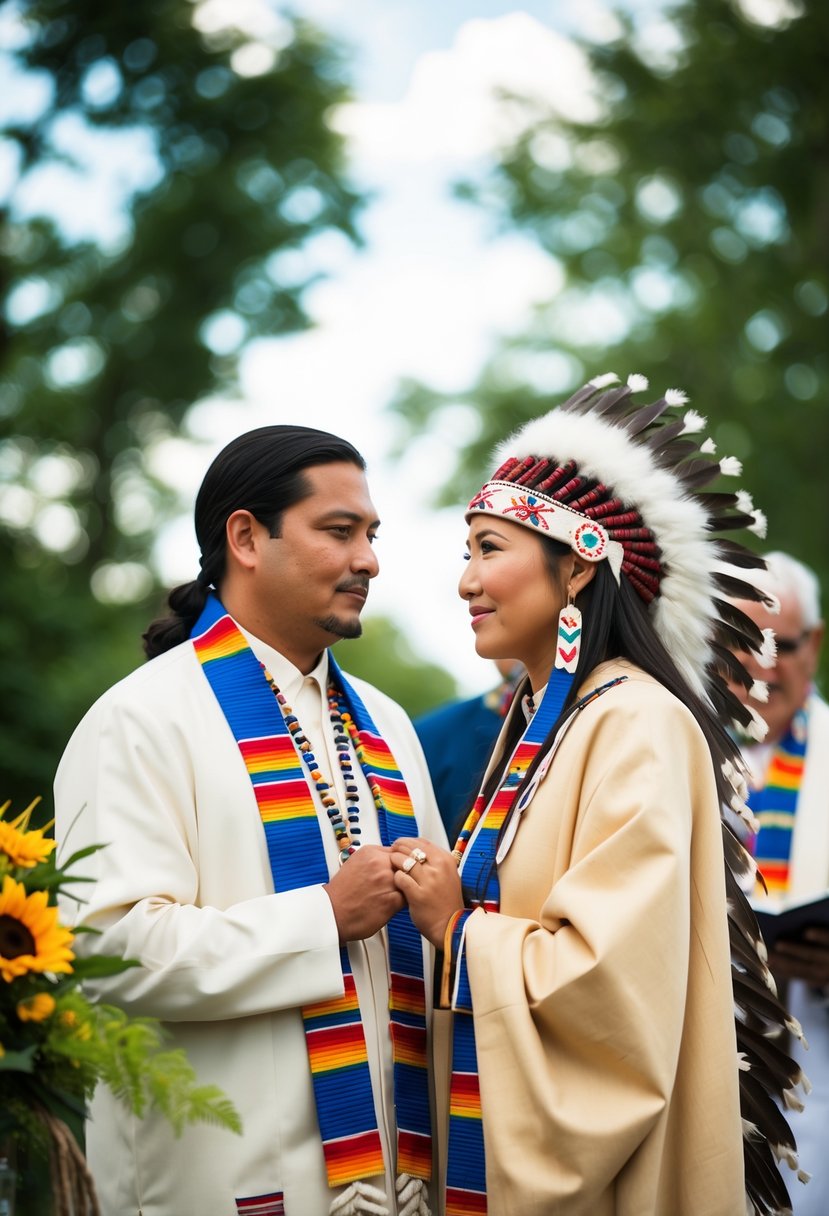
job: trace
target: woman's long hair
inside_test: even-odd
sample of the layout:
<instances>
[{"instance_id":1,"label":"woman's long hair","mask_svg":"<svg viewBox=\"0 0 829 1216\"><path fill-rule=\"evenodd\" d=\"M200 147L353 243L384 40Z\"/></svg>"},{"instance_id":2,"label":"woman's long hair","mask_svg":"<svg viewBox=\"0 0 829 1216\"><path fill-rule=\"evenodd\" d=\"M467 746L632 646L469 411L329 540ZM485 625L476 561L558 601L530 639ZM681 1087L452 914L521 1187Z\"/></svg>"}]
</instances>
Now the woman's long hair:
<instances>
[{"instance_id":1,"label":"woman's long hair","mask_svg":"<svg viewBox=\"0 0 829 1216\"><path fill-rule=\"evenodd\" d=\"M270 536L279 537L283 512L308 496L311 491L304 471L313 466L345 461L365 470L365 463L359 452L346 440L316 429L299 426L275 425L252 430L228 444L209 466L196 499L194 517L196 535L201 549L200 572L196 579L172 589L168 598L169 613L153 621L143 636L145 654L151 659L187 640L206 603L211 587L219 588L226 569L226 521L236 510L247 510L268 529Z\"/></svg>"},{"instance_id":2,"label":"woman's long hair","mask_svg":"<svg viewBox=\"0 0 829 1216\"><path fill-rule=\"evenodd\" d=\"M645 671L685 704L697 721L709 747L721 801L728 802L732 793L721 770L724 760L736 761L737 747L712 710L687 684L650 622L646 605L623 577L617 585L607 560L597 563L595 576L579 594L575 602L582 615L582 644L573 683L559 716L527 771L527 782L549 750L556 733L576 702L578 690L589 675L601 663L610 659L624 659ZM537 542L542 545L551 577L550 595L561 582L559 567L563 557L572 551L563 543L538 535ZM507 761L526 725L518 706L512 712L503 744L503 763ZM487 803L502 779L502 765L496 765L482 790Z\"/></svg>"}]
</instances>

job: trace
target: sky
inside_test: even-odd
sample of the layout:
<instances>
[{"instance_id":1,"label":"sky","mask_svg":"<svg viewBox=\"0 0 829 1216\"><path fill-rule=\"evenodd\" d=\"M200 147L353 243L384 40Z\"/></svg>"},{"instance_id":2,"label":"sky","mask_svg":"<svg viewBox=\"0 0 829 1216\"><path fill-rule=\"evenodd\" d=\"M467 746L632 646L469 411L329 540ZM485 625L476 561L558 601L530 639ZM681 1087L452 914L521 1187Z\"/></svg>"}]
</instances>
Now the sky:
<instances>
[{"instance_id":1,"label":"sky","mask_svg":"<svg viewBox=\"0 0 829 1216\"><path fill-rule=\"evenodd\" d=\"M366 612L392 616L418 653L451 671L463 693L479 692L494 683L494 668L475 654L468 612L456 593L465 549L466 527L460 507L436 512L430 505L453 465L455 451L470 438L470 418L460 409L410 444L399 462L390 457L400 426L387 407L401 378L414 377L451 392L471 385L497 335L522 329L534 302L549 298L559 285L555 266L529 240L494 232L491 219L472 206L451 199L451 182L480 166L507 132L493 94L500 85L529 88L571 114L591 112L590 78L581 55L565 35L577 25L599 36L616 28L601 6L586 0L526 4L521 9L492 0L415 3L408 0L303 0L295 7L352 46L356 99L336 120L349 141L353 178L374 196L361 221L366 248L354 252L341 240L323 238L312 255L330 276L304 298L316 328L296 337L255 343L241 358L242 389L249 403L244 427L297 419L345 435L367 458L369 483L382 523L377 545L381 571L372 585ZM212 400L191 413L190 429L204 444L167 443L158 453L156 467L193 495L208 458L239 431L239 414ZM195 551L189 519L184 516L159 545L160 568L170 582L193 576Z\"/></svg>"},{"instance_id":2,"label":"sky","mask_svg":"<svg viewBox=\"0 0 829 1216\"><path fill-rule=\"evenodd\" d=\"M475 421L460 406L409 444L401 459L391 458L401 426L388 407L401 378L416 378L449 393L469 387L499 335L522 331L535 302L550 299L561 285L556 265L525 237L497 232L490 216L452 197L452 182L481 168L511 132L510 116L494 99L499 88L522 90L570 116L591 116L596 105L588 66L570 37L574 31L598 40L614 36L618 25L602 0L534 0L519 7L489 0L298 0L292 7L350 45L354 100L334 120L348 141L352 180L372 197L362 216L363 249L353 249L341 235L324 234L284 263L285 274L322 270L326 276L303 297L315 326L301 335L256 342L241 350L240 374L245 413L217 397L197 404L188 417L186 435L165 442L152 452L152 467L180 492L183 515L160 535L156 556L162 578L170 585L193 578L199 559L192 527L192 503L207 464L226 442L254 426L299 420L348 437L366 457L371 493L383 522L377 544L381 572L372 585L366 613L391 616L419 653L449 670L465 694L481 691L493 683L493 667L475 655L468 613L457 592L467 532L461 507L435 511L432 505ZM117 244L125 223L114 200L151 172L151 148L103 142L91 153L69 115L59 131L65 146L89 160L88 172L69 183L45 178L16 199L21 214L47 208L56 196L62 200L61 222L75 238L91 235ZM268 37L277 19L271 0L195 0L196 22L233 20ZM659 14L661 0L626 0L647 17L641 37L670 53L671 29ZM38 104L27 81L0 90L0 114ZM210 340L228 350L238 338L228 321L216 323ZM13 25L6 16L0 42L15 39Z\"/></svg>"}]
</instances>

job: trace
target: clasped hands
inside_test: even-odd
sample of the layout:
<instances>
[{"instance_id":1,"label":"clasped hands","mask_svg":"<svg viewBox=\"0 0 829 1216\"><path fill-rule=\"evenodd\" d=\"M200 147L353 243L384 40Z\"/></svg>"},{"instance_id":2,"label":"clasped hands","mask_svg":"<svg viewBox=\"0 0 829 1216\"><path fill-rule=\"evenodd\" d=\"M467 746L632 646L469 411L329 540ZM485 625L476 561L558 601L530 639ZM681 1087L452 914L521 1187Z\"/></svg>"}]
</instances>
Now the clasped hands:
<instances>
[{"instance_id":1,"label":"clasped hands","mask_svg":"<svg viewBox=\"0 0 829 1216\"><path fill-rule=\"evenodd\" d=\"M452 914L464 906L457 863L449 852L422 838L399 838L392 846L364 845L352 855L324 887L331 901L341 942L364 939L379 931L407 902L414 923L422 935L438 948L442 948L446 926Z\"/></svg>"}]
</instances>

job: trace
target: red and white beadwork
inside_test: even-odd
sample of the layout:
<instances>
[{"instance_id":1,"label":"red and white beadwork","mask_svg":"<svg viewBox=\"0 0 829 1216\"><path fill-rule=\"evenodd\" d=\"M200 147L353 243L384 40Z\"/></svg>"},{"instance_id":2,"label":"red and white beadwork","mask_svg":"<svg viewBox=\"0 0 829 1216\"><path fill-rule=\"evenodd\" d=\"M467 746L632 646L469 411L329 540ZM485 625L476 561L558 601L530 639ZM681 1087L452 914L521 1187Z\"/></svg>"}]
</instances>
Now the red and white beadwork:
<instances>
[{"instance_id":1,"label":"red and white beadwork","mask_svg":"<svg viewBox=\"0 0 829 1216\"><path fill-rule=\"evenodd\" d=\"M477 511L485 511L546 534L568 545L586 561L595 562L607 559L618 583L624 550L619 543L611 540L602 525L538 490L525 490L513 483L505 481L492 481L485 484L470 502L467 511L467 518Z\"/></svg>"}]
</instances>

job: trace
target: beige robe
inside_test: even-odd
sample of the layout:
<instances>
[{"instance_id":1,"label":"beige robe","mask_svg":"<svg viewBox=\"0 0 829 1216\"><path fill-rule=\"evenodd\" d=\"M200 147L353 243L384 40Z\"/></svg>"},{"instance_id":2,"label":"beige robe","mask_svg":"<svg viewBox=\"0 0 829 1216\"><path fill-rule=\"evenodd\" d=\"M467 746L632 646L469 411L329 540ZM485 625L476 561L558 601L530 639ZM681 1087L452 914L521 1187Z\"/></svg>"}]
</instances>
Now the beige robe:
<instances>
[{"instance_id":1,"label":"beige robe","mask_svg":"<svg viewBox=\"0 0 829 1216\"><path fill-rule=\"evenodd\" d=\"M630 678L589 704L575 719L528 808L500 870L501 912L476 911L468 920L465 939L477 1038L487 1163L488 1210L491 1216L734 1216L745 1211L742 1143L719 813L712 766L704 738L690 712L658 683L627 663L603 664L582 687L583 693L622 673Z\"/></svg>"}]
</instances>

